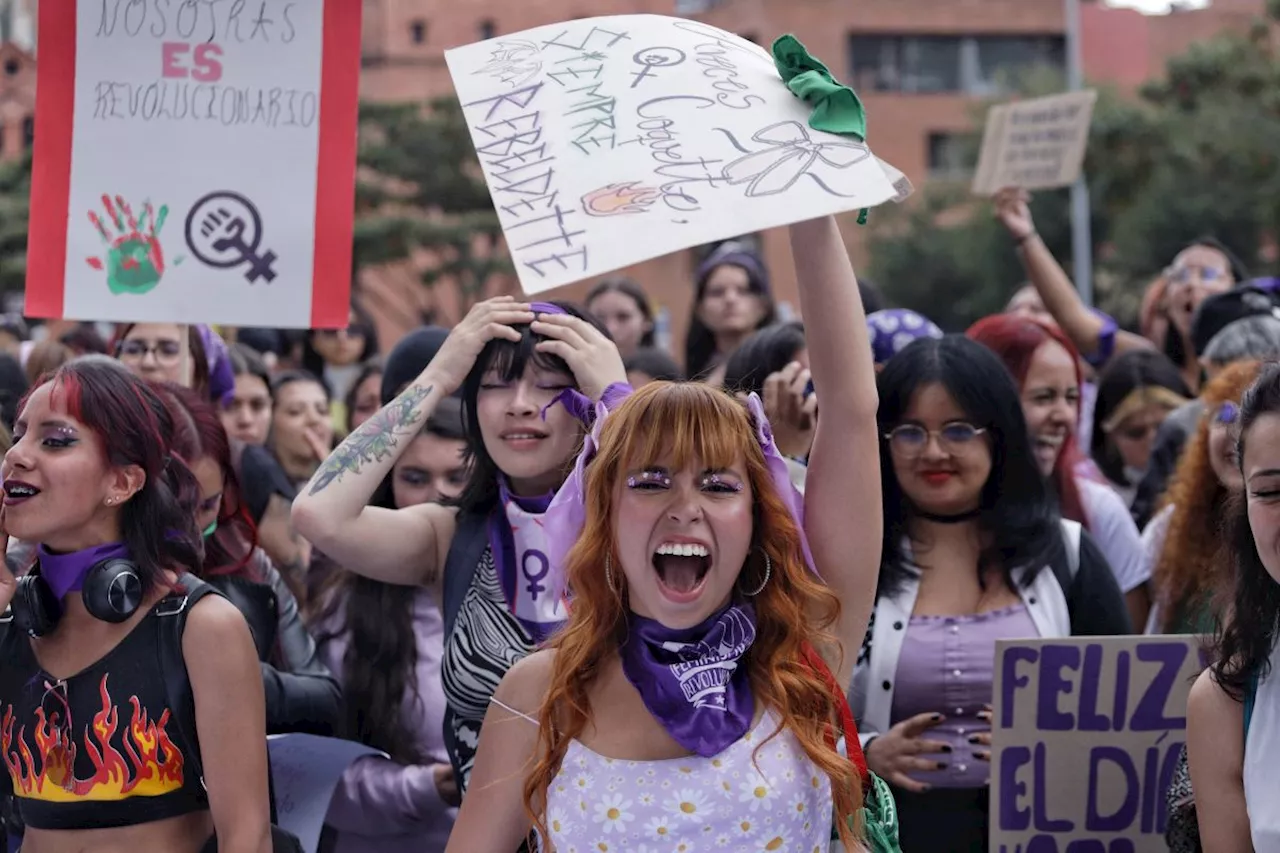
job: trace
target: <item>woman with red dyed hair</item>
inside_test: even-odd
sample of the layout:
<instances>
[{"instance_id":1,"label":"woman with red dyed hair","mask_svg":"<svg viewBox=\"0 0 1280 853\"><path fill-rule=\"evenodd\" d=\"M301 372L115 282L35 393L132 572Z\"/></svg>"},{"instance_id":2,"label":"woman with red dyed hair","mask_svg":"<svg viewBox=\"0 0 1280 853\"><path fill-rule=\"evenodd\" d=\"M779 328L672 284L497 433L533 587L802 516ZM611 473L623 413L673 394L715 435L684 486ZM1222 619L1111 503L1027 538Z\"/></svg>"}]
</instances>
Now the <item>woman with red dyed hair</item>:
<instances>
[{"instance_id":1,"label":"woman with red dyed hair","mask_svg":"<svg viewBox=\"0 0 1280 853\"><path fill-rule=\"evenodd\" d=\"M719 389L692 383L652 383L598 421L578 465L546 514L553 546L569 548L562 580L572 592L568 623L547 645L510 668L490 702L471 782L447 850L514 850L533 828L546 850L564 853L606 839L627 850L658 842L666 850L719 837L732 849L828 850L833 807L842 850L863 850L862 806L873 782L837 749L840 721L849 715L844 699L874 596L881 531L875 377L857 284L834 219L824 218L790 227L812 373L822 403L803 500L793 489L757 397L747 409ZM850 722L845 728L855 761L861 758Z\"/></svg>"},{"instance_id":2,"label":"woman with red dyed hair","mask_svg":"<svg viewBox=\"0 0 1280 853\"><path fill-rule=\"evenodd\" d=\"M3 459L3 534L37 545L36 564L21 580L0 568L0 608L13 607L0 624L0 703L6 723L0 742L25 833L22 849L36 853L85 850L120 853L143 851L267 853L271 847L262 677L250 630L235 607L191 574L201 565L202 543L194 518L198 489L196 478L172 445L176 412L154 388L106 356L89 356L64 365L24 399L15 426L15 442Z\"/></svg>"},{"instance_id":3,"label":"woman with red dyed hair","mask_svg":"<svg viewBox=\"0 0 1280 853\"><path fill-rule=\"evenodd\" d=\"M1151 568L1144 559L1140 535L1122 499L1111 488L1089 476L1075 438L1079 423L1082 380L1079 354L1069 339L1056 327L1014 313L992 315L975 323L965 335L993 351L1003 362L1019 386L1023 410L1031 435L1033 449L1043 474L1053 482L1063 517L1081 523L1093 534L1123 593L1134 625L1145 624L1150 603L1148 590Z\"/></svg>"}]
</instances>

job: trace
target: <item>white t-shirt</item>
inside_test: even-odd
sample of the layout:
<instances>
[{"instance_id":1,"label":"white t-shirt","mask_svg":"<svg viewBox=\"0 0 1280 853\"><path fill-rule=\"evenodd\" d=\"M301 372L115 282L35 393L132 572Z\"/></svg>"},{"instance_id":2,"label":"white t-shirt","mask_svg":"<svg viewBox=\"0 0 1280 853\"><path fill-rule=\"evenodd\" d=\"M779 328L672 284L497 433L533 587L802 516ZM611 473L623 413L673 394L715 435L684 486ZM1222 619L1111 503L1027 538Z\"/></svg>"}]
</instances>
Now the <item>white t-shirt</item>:
<instances>
[{"instance_id":1,"label":"white t-shirt","mask_svg":"<svg viewBox=\"0 0 1280 853\"><path fill-rule=\"evenodd\" d=\"M1144 557L1142 538L1122 498L1109 486L1084 477L1077 477L1076 481L1087 518L1089 531L1109 564L1122 593L1128 593L1150 579L1152 566Z\"/></svg>"},{"instance_id":2,"label":"white t-shirt","mask_svg":"<svg viewBox=\"0 0 1280 853\"><path fill-rule=\"evenodd\" d=\"M1277 672L1277 654L1274 648L1271 655L1271 667L1267 677L1260 679L1255 696L1253 713L1246 736L1243 773L1244 788L1252 841L1255 853L1280 853L1280 810L1276 807L1280 799L1280 778L1275 771L1280 755L1280 690L1280 676Z\"/></svg>"}]
</instances>

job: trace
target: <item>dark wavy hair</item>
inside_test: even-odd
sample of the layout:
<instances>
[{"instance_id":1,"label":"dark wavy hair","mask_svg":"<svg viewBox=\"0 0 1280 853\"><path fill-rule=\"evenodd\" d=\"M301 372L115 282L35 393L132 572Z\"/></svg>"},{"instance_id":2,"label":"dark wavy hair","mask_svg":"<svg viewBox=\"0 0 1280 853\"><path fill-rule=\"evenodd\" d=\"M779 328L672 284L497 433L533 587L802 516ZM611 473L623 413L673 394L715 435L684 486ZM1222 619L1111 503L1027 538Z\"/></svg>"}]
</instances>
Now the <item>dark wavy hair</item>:
<instances>
[{"instance_id":1,"label":"dark wavy hair","mask_svg":"<svg viewBox=\"0 0 1280 853\"><path fill-rule=\"evenodd\" d=\"M1016 386L1004 364L986 347L960 335L951 334L939 339L926 338L915 340L890 360L878 377L879 408L877 418L881 439L881 477L885 516L879 595L893 595L915 571L903 544L908 536L913 507L898 483L885 434L898 426L920 388L940 383L975 427L986 429L991 449L992 469L981 494L980 524L993 543L981 556L980 565L999 564L1011 588L1013 570L1024 567L1023 585L1029 585L1045 564L1063 551L1054 496L1034 457Z\"/></svg>"},{"instance_id":2,"label":"dark wavy hair","mask_svg":"<svg viewBox=\"0 0 1280 853\"><path fill-rule=\"evenodd\" d=\"M705 295L706 287L714 272L722 266L737 266L746 272L751 293L761 298L764 310L756 329L761 329L773 324L776 319L776 306L762 265L754 253L729 251L724 256L745 255L755 260L754 266L727 260L723 262L705 261L696 282L695 296L691 310L685 345L685 370L688 377L695 380L702 379L713 370L716 351L715 334L698 317L698 307Z\"/></svg>"},{"instance_id":3,"label":"dark wavy hair","mask_svg":"<svg viewBox=\"0 0 1280 853\"><path fill-rule=\"evenodd\" d=\"M611 277L598 282L588 293L582 304L587 309L596 298L606 293L614 292L619 293L631 299L649 326L648 330L643 335L639 343L639 347L653 347L655 331L654 324L655 320L648 296L640 285L626 277Z\"/></svg>"},{"instance_id":4,"label":"dark wavy hair","mask_svg":"<svg viewBox=\"0 0 1280 853\"><path fill-rule=\"evenodd\" d=\"M745 340L729 358L725 367L723 387L731 393L761 393L765 379L770 375L783 369L806 347L804 325L796 320L761 329Z\"/></svg>"},{"instance_id":5,"label":"dark wavy hair","mask_svg":"<svg viewBox=\"0 0 1280 853\"><path fill-rule=\"evenodd\" d=\"M165 584L163 571L197 571L203 562L203 541L195 525L195 510L200 496L196 478L171 443L178 418L157 387L137 377L117 360L101 355L88 355L69 362L31 390L50 383L53 402L96 435L105 454L107 464L115 467L137 466L145 476L142 487L121 507L121 528L125 545L139 570L144 595L151 593L158 584ZM20 413L26 406L29 394L21 402Z\"/></svg>"},{"instance_id":6,"label":"dark wavy hair","mask_svg":"<svg viewBox=\"0 0 1280 853\"><path fill-rule=\"evenodd\" d=\"M1271 653L1277 640L1277 630L1280 625L1280 585L1267 570L1258 552L1255 536L1249 522L1246 497L1238 495L1228 503L1226 523L1227 545L1224 557L1234 568L1234 584L1223 612L1229 613L1229 617L1220 620L1214 639L1215 661L1212 665L1214 678L1227 694L1242 702L1252 679L1263 679L1269 674ZM1280 364L1269 363L1242 398L1237 456L1243 469L1243 457L1251 428L1261 416L1280 414Z\"/></svg>"},{"instance_id":7,"label":"dark wavy hair","mask_svg":"<svg viewBox=\"0 0 1280 853\"><path fill-rule=\"evenodd\" d=\"M223 477L222 499L215 532L205 539L204 560L196 573L202 577L225 575L239 576L255 582L264 581L252 568L251 558L257 545L257 530L243 496L232 460L230 442L213 403L191 389L167 382L158 389L168 397L175 413L174 451L193 464L203 458L208 458L218 465Z\"/></svg>"},{"instance_id":8,"label":"dark wavy hair","mask_svg":"<svg viewBox=\"0 0 1280 853\"><path fill-rule=\"evenodd\" d=\"M519 342L502 339L491 340L482 351L462 385L462 411L467 440L466 462L471 471L467 487L457 499L449 502L467 511L487 511L496 503L498 495L497 477L500 472L485 446L476 414L478 396L483 377L493 369L507 382L517 381L530 363L550 371L558 371L572 376L572 370L561 358L536 351L534 346L544 338L533 333L531 325L520 325L515 327L522 334ZM571 315L587 322L608 338L608 332L601 324L572 302L551 302ZM564 462L566 476L576 457L575 451Z\"/></svg>"}]
</instances>

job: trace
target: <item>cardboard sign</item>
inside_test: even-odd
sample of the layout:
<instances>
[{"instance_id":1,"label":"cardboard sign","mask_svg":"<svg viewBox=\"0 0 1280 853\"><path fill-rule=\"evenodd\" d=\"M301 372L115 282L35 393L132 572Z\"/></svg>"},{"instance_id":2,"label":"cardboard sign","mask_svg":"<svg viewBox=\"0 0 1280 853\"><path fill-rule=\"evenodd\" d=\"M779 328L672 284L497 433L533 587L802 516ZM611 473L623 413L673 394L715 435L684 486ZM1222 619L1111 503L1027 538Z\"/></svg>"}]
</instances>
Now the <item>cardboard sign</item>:
<instances>
[{"instance_id":1,"label":"cardboard sign","mask_svg":"<svg viewBox=\"0 0 1280 853\"><path fill-rule=\"evenodd\" d=\"M911 187L896 169L891 177L863 141L813 130L807 123L812 110L784 85L769 54L757 45L705 24L651 14L581 19L525 31L446 52L446 57L524 293L532 294L695 245L904 197Z\"/></svg>"},{"instance_id":2,"label":"cardboard sign","mask_svg":"<svg viewBox=\"0 0 1280 853\"><path fill-rule=\"evenodd\" d=\"M1194 680L1204 667L1200 638L1188 636L1134 636L998 642L995 661L990 852L1001 853L1168 853L1164 835L1168 819L1165 795L1185 741L1187 695Z\"/></svg>"},{"instance_id":3,"label":"cardboard sign","mask_svg":"<svg viewBox=\"0 0 1280 853\"><path fill-rule=\"evenodd\" d=\"M63 0L40 5L37 103L25 313L30 316L87 320L197 322L246 326L307 327L346 326L349 318L361 0L257 0L251 3L160 3L131 0Z\"/></svg>"},{"instance_id":4,"label":"cardboard sign","mask_svg":"<svg viewBox=\"0 0 1280 853\"><path fill-rule=\"evenodd\" d=\"M1079 177L1088 140L1088 135L1096 93L1092 89L1041 98L1014 102L993 107L988 113L980 157L972 187L973 193L989 196L1006 187L1018 187L1029 190L1046 189L1068 186Z\"/></svg>"},{"instance_id":5,"label":"cardboard sign","mask_svg":"<svg viewBox=\"0 0 1280 853\"><path fill-rule=\"evenodd\" d=\"M338 783L349 766L358 759L367 756L387 757L384 753L356 742L304 734L289 734L268 736L268 748L279 826L298 836L306 853L316 853L331 799Z\"/></svg>"}]
</instances>

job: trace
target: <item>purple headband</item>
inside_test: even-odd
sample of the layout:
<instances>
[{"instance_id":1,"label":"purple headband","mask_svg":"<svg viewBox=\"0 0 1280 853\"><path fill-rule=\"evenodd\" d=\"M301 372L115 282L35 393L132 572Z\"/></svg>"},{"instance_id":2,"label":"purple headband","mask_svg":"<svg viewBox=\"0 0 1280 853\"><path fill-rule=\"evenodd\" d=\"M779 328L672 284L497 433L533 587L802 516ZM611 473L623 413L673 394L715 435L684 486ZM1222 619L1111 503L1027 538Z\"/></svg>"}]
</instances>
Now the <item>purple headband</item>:
<instances>
[{"instance_id":1,"label":"purple headband","mask_svg":"<svg viewBox=\"0 0 1280 853\"><path fill-rule=\"evenodd\" d=\"M616 407L596 404L596 417L590 433L584 438L583 447L570 474L553 498L543 518L547 536L548 556L554 571L547 578L550 591L557 596L565 593L564 567L568 553L579 538L585 523L586 510L585 485L585 470L598 451L600 434L609 411ZM804 530L804 499L791 480L786 461L776 447L771 429L758 394L752 393L748 399L748 407L775 491L793 518L799 533L805 560L810 570L819 577Z\"/></svg>"},{"instance_id":2,"label":"purple headband","mask_svg":"<svg viewBox=\"0 0 1280 853\"><path fill-rule=\"evenodd\" d=\"M531 309L535 314L568 315L567 311L561 307L552 303L542 302L534 302L529 304Z\"/></svg>"}]
</instances>

